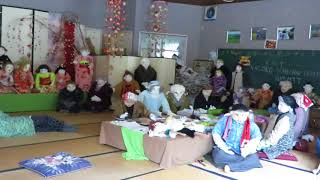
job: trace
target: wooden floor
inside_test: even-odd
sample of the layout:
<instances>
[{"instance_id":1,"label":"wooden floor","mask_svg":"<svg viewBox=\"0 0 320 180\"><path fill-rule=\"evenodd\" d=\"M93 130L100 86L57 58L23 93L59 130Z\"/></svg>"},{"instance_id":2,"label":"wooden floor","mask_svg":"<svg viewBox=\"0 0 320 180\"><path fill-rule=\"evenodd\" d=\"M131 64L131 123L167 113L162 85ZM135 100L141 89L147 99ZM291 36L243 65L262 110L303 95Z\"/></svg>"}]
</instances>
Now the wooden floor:
<instances>
[{"instance_id":1,"label":"wooden floor","mask_svg":"<svg viewBox=\"0 0 320 180\"><path fill-rule=\"evenodd\" d=\"M320 176L313 175L311 172L317 166L319 162L313 151L312 153L308 153L294 152L299 160L298 162L274 160L270 161L262 160L263 169L256 169L243 173L232 173L226 174L220 170L211 165L211 163L205 160L205 166L198 163L194 163L165 170L160 168L158 165L150 161L126 161L121 157L122 152L112 147L98 144L98 141L101 121L114 119L110 113L99 113L95 114L89 113L71 114L67 114L52 112L38 112L33 114L46 114L57 118L77 127L78 131L75 133L41 133L31 137L15 138L0 138L0 180L32 180L43 179L43 177L26 169L20 168L18 164L20 161L40 156L49 155L58 152L67 152L86 159L93 164L92 168L82 170L51 178L59 180L106 180L129 179L154 180L172 180L176 179L191 180L195 179L199 180L206 179L270 179L277 179L285 177L302 180L313 179L320 179ZM30 115L30 113L17 113L14 115ZM315 144L311 144L312 149Z\"/></svg>"}]
</instances>

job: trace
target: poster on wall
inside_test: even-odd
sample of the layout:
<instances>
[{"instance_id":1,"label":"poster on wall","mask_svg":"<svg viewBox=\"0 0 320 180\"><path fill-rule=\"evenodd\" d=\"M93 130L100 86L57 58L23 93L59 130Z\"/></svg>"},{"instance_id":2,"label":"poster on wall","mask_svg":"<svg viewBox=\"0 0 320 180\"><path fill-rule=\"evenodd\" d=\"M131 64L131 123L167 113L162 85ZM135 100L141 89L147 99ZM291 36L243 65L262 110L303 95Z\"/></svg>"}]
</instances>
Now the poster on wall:
<instances>
[{"instance_id":1,"label":"poster on wall","mask_svg":"<svg viewBox=\"0 0 320 180\"><path fill-rule=\"evenodd\" d=\"M278 27L277 30L277 40L294 40L294 34L295 28L292 26L286 26L282 27Z\"/></svg>"},{"instance_id":2,"label":"poster on wall","mask_svg":"<svg viewBox=\"0 0 320 180\"><path fill-rule=\"evenodd\" d=\"M310 26L309 35L309 39L316 38L320 38L320 24L311 24Z\"/></svg>"},{"instance_id":3,"label":"poster on wall","mask_svg":"<svg viewBox=\"0 0 320 180\"><path fill-rule=\"evenodd\" d=\"M230 44L235 44L240 43L240 39L241 33L240 31L232 30L231 31L227 31L227 38L226 42Z\"/></svg>"},{"instance_id":4,"label":"poster on wall","mask_svg":"<svg viewBox=\"0 0 320 180\"><path fill-rule=\"evenodd\" d=\"M252 27L251 30L251 40L266 40L266 38L267 28L263 27Z\"/></svg>"},{"instance_id":5,"label":"poster on wall","mask_svg":"<svg viewBox=\"0 0 320 180\"><path fill-rule=\"evenodd\" d=\"M21 57L26 56L31 60L32 55L32 41L33 37L32 30L32 24L33 10L2 6L1 33L2 33L1 38L2 46L6 47L7 51L7 54L13 62L17 62Z\"/></svg>"},{"instance_id":6,"label":"poster on wall","mask_svg":"<svg viewBox=\"0 0 320 180\"><path fill-rule=\"evenodd\" d=\"M277 40L268 39L265 41L264 48L267 49L276 49L277 47Z\"/></svg>"}]
</instances>

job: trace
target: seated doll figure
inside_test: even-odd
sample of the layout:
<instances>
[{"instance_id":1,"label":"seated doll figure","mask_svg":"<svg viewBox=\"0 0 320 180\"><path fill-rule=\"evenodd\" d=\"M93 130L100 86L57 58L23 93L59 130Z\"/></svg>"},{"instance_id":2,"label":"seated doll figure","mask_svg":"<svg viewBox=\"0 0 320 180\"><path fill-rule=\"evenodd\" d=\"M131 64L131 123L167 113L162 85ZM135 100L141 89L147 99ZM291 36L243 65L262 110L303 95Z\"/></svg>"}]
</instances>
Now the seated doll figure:
<instances>
[{"instance_id":1,"label":"seated doll figure","mask_svg":"<svg viewBox=\"0 0 320 180\"><path fill-rule=\"evenodd\" d=\"M243 74L244 74L242 69L242 65L241 64L237 64L235 68L235 70L236 71L232 72L232 76L231 89L230 87L231 92L237 92L242 86L243 88Z\"/></svg>"},{"instance_id":2,"label":"seated doll figure","mask_svg":"<svg viewBox=\"0 0 320 180\"><path fill-rule=\"evenodd\" d=\"M179 84L175 84L170 87L170 91L167 96L167 98L170 108L173 113L176 113L181 110L189 108L190 102L188 98L185 94L185 87Z\"/></svg>"},{"instance_id":3,"label":"seated doll figure","mask_svg":"<svg viewBox=\"0 0 320 180\"><path fill-rule=\"evenodd\" d=\"M294 142L294 124L296 120L295 110L298 106L294 97L290 96L279 96L279 102L278 109L280 113L277 115L276 120L272 129L271 133L265 135L264 139L260 143L257 150L261 150L266 154L269 159L273 159L293 148ZM274 124L269 123L268 126L272 126Z\"/></svg>"},{"instance_id":4,"label":"seated doll figure","mask_svg":"<svg viewBox=\"0 0 320 180\"><path fill-rule=\"evenodd\" d=\"M253 96L253 98L258 109L264 109L268 108L271 104L273 96L273 92L270 88L270 85L268 83L264 83L262 86L262 89L258 89Z\"/></svg>"},{"instance_id":5,"label":"seated doll figure","mask_svg":"<svg viewBox=\"0 0 320 180\"><path fill-rule=\"evenodd\" d=\"M15 70L14 75L14 81L16 90L20 93L30 93L33 88L34 84L34 79L31 70L30 60L29 62L27 58L21 58L21 59L18 64L18 68Z\"/></svg>"},{"instance_id":6,"label":"seated doll figure","mask_svg":"<svg viewBox=\"0 0 320 180\"><path fill-rule=\"evenodd\" d=\"M127 71L126 70L123 76L123 80L114 87L114 92L121 97L128 92L135 93L135 94L139 94L140 92L140 87L137 81L133 79L133 74L131 72Z\"/></svg>"},{"instance_id":7,"label":"seated doll figure","mask_svg":"<svg viewBox=\"0 0 320 180\"><path fill-rule=\"evenodd\" d=\"M55 75L51 70L48 65L43 64L39 66L36 71L35 82L35 88L39 90L42 93L46 93L55 92L55 87L56 77Z\"/></svg>"},{"instance_id":8,"label":"seated doll figure","mask_svg":"<svg viewBox=\"0 0 320 180\"><path fill-rule=\"evenodd\" d=\"M272 106L277 106L278 104L278 97L283 95L288 96L292 94L293 94L293 89L292 91L293 85L292 87L292 82L288 81L280 81L279 86L280 86L280 90L274 94L272 101Z\"/></svg>"},{"instance_id":9,"label":"seated doll figure","mask_svg":"<svg viewBox=\"0 0 320 180\"><path fill-rule=\"evenodd\" d=\"M5 66L5 64L12 64L12 62L8 56L6 54L7 50L4 46L0 46L0 70L4 68Z\"/></svg>"},{"instance_id":10,"label":"seated doll figure","mask_svg":"<svg viewBox=\"0 0 320 180\"><path fill-rule=\"evenodd\" d=\"M74 62L75 68L75 81L78 87L84 91L84 92L88 92L89 91L92 84L93 70L94 68L93 57L88 54L90 54L89 50L85 49L83 49L79 51L81 51L81 55L79 55L75 58Z\"/></svg>"},{"instance_id":11,"label":"seated doll figure","mask_svg":"<svg viewBox=\"0 0 320 180\"><path fill-rule=\"evenodd\" d=\"M113 111L110 108L112 104L111 99L113 92L112 88L111 88L109 83L102 78L98 78L93 84L90 89L88 94L87 105L87 109L93 112L101 112L106 110Z\"/></svg>"},{"instance_id":12,"label":"seated doll figure","mask_svg":"<svg viewBox=\"0 0 320 180\"><path fill-rule=\"evenodd\" d=\"M60 132L73 132L77 129L63 122L48 116L10 116L0 111L0 137L7 137L26 136L30 136L35 135L36 132L51 132L55 131Z\"/></svg>"},{"instance_id":13,"label":"seated doll figure","mask_svg":"<svg viewBox=\"0 0 320 180\"><path fill-rule=\"evenodd\" d=\"M216 72L215 76L212 77L211 84L213 87L213 95L215 96L219 96L219 97L223 96L226 92L227 79L226 78L222 72L221 70L216 70Z\"/></svg>"},{"instance_id":14,"label":"seated doll figure","mask_svg":"<svg viewBox=\"0 0 320 180\"><path fill-rule=\"evenodd\" d=\"M0 93L11 93L16 91L14 87L13 88L14 84L13 72L14 68L13 64L9 63L10 64L5 64L3 69L0 70Z\"/></svg>"},{"instance_id":15,"label":"seated doll figure","mask_svg":"<svg viewBox=\"0 0 320 180\"><path fill-rule=\"evenodd\" d=\"M64 89L60 90L58 98L57 111L64 112L79 113L80 111L80 104L83 98L83 91L79 88L78 88L74 82L68 82L67 86Z\"/></svg>"},{"instance_id":16,"label":"seated doll figure","mask_svg":"<svg viewBox=\"0 0 320 180\"><path fill-rule=\"evenodd\" d=\"M205 85L200 92L195 98L194 103L194 109L203 109L208 110L211 106L215 106L216 105L214 96L212 94L212 86L210 85Z\"/></svg>"},{"instance_id":17,"label":"seated doll figure","mask_svg":"<svg viewBox=\"0 0 320 180\"><path fill-rule=\"evenodd\" d=\"M213 138L215 145L212 152L213 163L216 167L220 168L224 168L226 172L232 171L237 172L247 171L254 168L261 168L262 166L256 153L256 149L262 137L260 131L259 127L255 124L252 113L251 116L249 110L246 106L241 104L237 104L232 106L229 114L225 114L217 123L214 127L212 133Z\"/></svg>"},{"instance_id":18,"label":"seated doll figure","mask_svg":"<svg viewBox=\"0 0 320 180\"><path fill-rule=\"evenodd\" d=\"M314 87L310 84L306 84L303 86L304 92L305 96L306 95L313 101L314 105L318 105L319 107L320 103L320 98L317 94L313 92Z\"/></svg>"},{"instance_id":19,"label":"seated doll figure","mask_svg":"<svg viewBox=\"0 0 320 180\"><path fill-rule=\"evenodd\" d=\"M170 109L170 107L166 98L163 92L161 91L160 90L160 85L159 81L151 81L150 83L149 81L148 89L140 93L138 97L138 100L143 103L146 108L149 112L154 114L158 116L162 116L162 113L169 115L173 114ZM160 109L161 107L162 111L161 113Z\"/></svg>"},{"instance_id":20,"label":"seated doll figure","mask_svg":"<svg viewBox=\"0 0 320 180\"><path fill-rule=\"evenodd\" d=\"M148 87L148 82L153 81L155 81L157 78L157 73L153 67L151 67L150 62L151 61L147 58L143 58L140 63L140 64L137 68L134 73L134 79L138 82L140 86L140 90L143 91Z\"/></svg>"},{"instance_id":21,"label":"seated doll figure","mask_svg":"<svg viewBox=\"0 0 320 180\"><path fill-rule=\"evenodd\" d=\"M149 117L149 113L150 114L143 104L142 103L138 101L138 96L135 94L131 92L126 92L128 93L123 94L122 99L121 109L119 109L119 112L115 113L121 118L125 118L123 119L130 118L128 119L134 118L132 119L141 118L145 118Z\"/></svg>"},{"instance_id":22,"label":"seated doll figure","mask_svg":"<svg viewBox=\"0 0 320 180\"><path fill-rule=\"evenodd\" d=\"M56 70L55 72L56 76L56 86L58 91L59 91L63 89L67 86L67 81L68 83L71 79L71 76L66 72L66 68L62 65L60 65Z\"/></svg>"}]
</instances>

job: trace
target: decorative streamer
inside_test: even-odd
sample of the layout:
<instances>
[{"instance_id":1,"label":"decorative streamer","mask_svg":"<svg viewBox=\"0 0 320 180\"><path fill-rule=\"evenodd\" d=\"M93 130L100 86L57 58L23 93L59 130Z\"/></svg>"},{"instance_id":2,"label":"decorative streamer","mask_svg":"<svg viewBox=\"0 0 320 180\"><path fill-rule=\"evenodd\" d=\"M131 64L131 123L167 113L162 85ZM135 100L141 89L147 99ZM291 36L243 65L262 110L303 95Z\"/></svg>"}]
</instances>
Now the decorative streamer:
<instances>
[{"instance_id":1,"label":"decorative streamer","mask_svg":"<svg viewBox=\"0 0 320 180\"><path fill-rule=\"evenodd\" d=\"M65 21L64 24L64 51L65 61L66 71L69 73L73 80L74 80L75 74L74 66L73 62L75 57L75 51L74 47L75 39L75 24L72 22Z\"/></svg>"},{"instance_id":2,"label":"decorative streamer","mask_svg":"<svg viewBox=\"0 0 320 180\"><path fill-rule=\"evenodd\" d=\"M166 1L160 0L154 0L150 6L149 10L149 14L150 18L147 24L147 28L149 31L156 32L166 32L166 23L168 12L168 4Z\"/></svg>"}]
</instances>

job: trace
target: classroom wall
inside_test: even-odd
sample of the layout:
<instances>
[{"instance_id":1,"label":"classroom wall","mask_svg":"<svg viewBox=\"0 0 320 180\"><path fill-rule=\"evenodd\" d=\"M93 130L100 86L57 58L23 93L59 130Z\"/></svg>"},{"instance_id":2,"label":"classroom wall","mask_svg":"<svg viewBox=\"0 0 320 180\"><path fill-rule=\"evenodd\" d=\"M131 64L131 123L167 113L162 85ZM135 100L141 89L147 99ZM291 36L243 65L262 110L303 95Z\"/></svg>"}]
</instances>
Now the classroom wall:
<instances>
[{"instance_id":1,"label":"classroom wall","mask_svg":"<svg viewBox=\"0 0 320 180\"><path fill-rule=\"evenodd\" d=\"M309 24L320 24L319 14L320 0L264 0L261 1L238 3L219 5L217 12L217 19L214 21L201 21L201 32L199 54L199 58L208 58L208 52L214 49L221 48L231 48L254 49L263 49L264 41L250 41L251 31L251 27L256 26L263 26L268 28L267 38L276 39L276 29L278 26L295 25L295 39L291 41L279 41L278 45L278 49L291 49L320 50L320 40L309 40ZM226 44L226 29L235 30L241 30L241 40L240 44Z\"/></svg>"},{"instance_id":2,"label":"classroom wall","mask_svg":"<svg viewBox=\"0 0 320 180\"><path fill-rule=\"evenodd\" d=\"M202 7L198 6L189 5L173 3L168 3L169 9L167 23L167 33L179 34L188 35L187 60L187 64L191 65L193 60L198 58L200 42L200 29L201 19L203 11L202 12ZM136 10L134 26L134 54L138 55L139 32L146 30L145 26L148 19L148 8L150 4L151 0L136 0Z\"/></svg>"}]
</instances>

